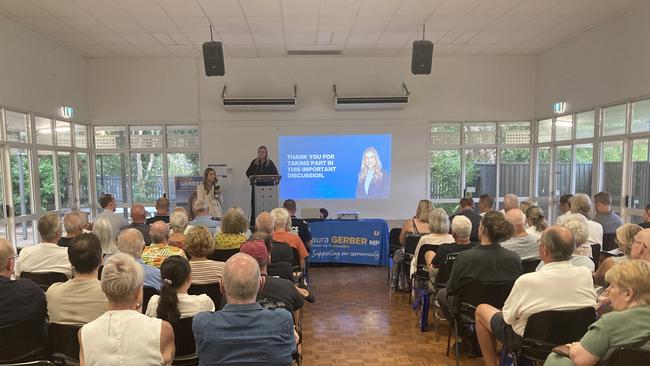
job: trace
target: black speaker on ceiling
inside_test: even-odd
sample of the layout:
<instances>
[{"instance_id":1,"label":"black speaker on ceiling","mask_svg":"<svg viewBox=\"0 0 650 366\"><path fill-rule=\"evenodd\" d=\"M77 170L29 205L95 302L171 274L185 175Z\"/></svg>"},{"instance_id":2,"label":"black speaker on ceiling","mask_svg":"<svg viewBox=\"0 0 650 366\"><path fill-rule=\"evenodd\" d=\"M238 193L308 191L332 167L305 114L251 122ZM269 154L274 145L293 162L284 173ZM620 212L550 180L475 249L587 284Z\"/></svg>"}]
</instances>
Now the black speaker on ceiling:
<instances>
[{"instance_id":1,"label":"black speaker on ceiling","mask_svg":"<svg viewBox=\"0 0 650 366\"><path fill-rule=\"evenodd\" d=\"M212 41L203 43L203 54L205 69L206 76L223 76L225 72L222 43L215 41Z\"/></svg>"},{"instance_id":2,"label":"black speaker on ceiling","mask_svg":"<svg viewBox=\"0 0 650 366\"><path fill-rule=\"evenodd\" d=\"M416 75L421 74L430 74L432 68L433 46L433 42L426 40L413 41L411 72Z\"/></svg>"}]
</instances>

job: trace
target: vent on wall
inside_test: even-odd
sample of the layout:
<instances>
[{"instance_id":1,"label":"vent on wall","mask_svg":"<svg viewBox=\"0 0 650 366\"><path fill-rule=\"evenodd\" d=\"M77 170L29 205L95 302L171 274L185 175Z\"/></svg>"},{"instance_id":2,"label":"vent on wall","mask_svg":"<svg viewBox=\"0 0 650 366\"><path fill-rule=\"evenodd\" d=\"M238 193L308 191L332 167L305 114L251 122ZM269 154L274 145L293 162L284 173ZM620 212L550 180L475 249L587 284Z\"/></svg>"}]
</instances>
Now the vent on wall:
<instances>
[{"instance_id":1,"label":"vent on wall","mask_svg":"<svg viewBox=\"0 0 650 366\"><path fill-rule=\"evenodd\" d=\"M337 110L351 110L374 109L404 109L408 103L410 94L404 82L402 85L402 95L398 96L374 96L370 97L366 96L360 97L338 97L336 84L333 85L334 97L334 108Z\"/></svg>"},{"instance_id":2,"label":"vent on wall","mask_svg":"<svg viewBox=\"0 0 650 366\"><path fill-rule=\"evenodd\" d=\"M255 97L227 97L227 85L224 86L221 96L224 110L241 111L293 111L297 110L297 87L294 83L293 88L294 96L285 98Z\"/></svg>"}]
</instances>

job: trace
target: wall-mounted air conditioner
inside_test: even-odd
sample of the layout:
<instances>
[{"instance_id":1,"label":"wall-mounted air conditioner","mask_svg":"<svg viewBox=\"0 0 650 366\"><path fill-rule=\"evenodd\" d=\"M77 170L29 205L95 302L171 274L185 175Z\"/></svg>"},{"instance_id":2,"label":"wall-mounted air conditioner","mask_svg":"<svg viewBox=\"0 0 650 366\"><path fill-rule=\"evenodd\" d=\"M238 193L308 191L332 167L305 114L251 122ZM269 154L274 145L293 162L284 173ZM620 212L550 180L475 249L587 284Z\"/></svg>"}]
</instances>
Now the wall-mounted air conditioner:
<instances>
[{"instance_id":1,"label":"wall-mounted air conditioner","mask_svg":"<svg viewBox=\"0 0 650 366\"><path fill-rule=\"evenodd\" d=\"M298 101L297 96L297 87L294 83L293 89L294 93L294 97L282 98L258 97L227 97L227 85L224 85L222 96L222 101L224 110L241 111L293 111L297 110Z\"/></svg>"},{"instance_id":2,"label":"wall-mounted air conditioner","mask_svg":"<svg viewBox=\"0 0 650 366\"><path fill-rule=\"evenodd\" d=\"M408 103L410 94L404 82L402 84L402 95L396 96L348 97L344 97L338 96L336 84L333 85L334 97L334 108L337 110L349 110L372 109L400 109L405 108Z\"/></svg>"}]
</instances>

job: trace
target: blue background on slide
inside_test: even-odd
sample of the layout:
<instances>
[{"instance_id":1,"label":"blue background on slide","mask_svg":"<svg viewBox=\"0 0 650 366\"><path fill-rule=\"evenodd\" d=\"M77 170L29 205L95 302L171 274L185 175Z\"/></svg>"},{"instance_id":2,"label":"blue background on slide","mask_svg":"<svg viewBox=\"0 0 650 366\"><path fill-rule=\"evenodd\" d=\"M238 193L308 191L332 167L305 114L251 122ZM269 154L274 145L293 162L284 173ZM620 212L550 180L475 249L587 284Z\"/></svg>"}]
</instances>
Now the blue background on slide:
<instances>
[{"instance_id":1,"label":"blue background on slide","mask_svg":"<svg viewBox=\"0 0 650 366\"><path fill-rule=\"evenodd\" d=\"M363 152L368 147L373 147L377 150L384 169L389 177L391 168L391 134L382 134L378 135L325 135L303 136L279 136L279 173L282 177L280 184L280 199L354 199ZM289 179L288 175L287 154L335 154L336 172L324 172L326 178L311 178Z\"/></svg>"}]
</instances>

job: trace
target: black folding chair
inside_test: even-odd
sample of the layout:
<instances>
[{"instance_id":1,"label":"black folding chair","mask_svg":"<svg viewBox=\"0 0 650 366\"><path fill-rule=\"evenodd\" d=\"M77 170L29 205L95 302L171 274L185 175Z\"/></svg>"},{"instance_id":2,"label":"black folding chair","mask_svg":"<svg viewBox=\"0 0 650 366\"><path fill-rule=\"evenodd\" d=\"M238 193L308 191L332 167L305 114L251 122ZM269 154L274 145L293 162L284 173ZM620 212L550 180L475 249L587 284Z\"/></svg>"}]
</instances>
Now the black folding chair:
<instances>
[{"instance_id":1,"label":"black folding chair","mask_svg":"<svg viewBox=\"0 0 650 366\"><path fill-rule=\"evenodd\" d=\"M193 366L198 365L199 361L197 354L196 356L195 341L192 328L193 317L188 318L183 318L171 323L173 330L174 330L176 351L172 365L183 366Z\"/></svg>"},{"instance_id":2,"label":"black folding chair","mask_svg":"<svg viewBox=\"0 0 650 366\"><path fill-rule=\"evenodd\" d=\"M426 252L431 251L436 252L439 246L440 245L428 244L423 244L420 248L418 254L416 272L411 277L411 286L415 294L415 300L412 306L414 310L421 305L420 322L420 331L425 332L428 322L428 313L430 301L430 291L428 285L430 278L429 271L426 263L425 256Z\"/></svg>"},{"instance_id":3,"label":"black folding chair","mask_svg":"<svg viewBox=\"0 0 650 366\"><path fill-rule=\"evenodd\" d=\"M0 364L0 366L59 366L54 363L48 360L35 360L37 361L32 361L13 363L4 363Z\"/></svg>"},{"instance_id":4,"label":"black folding chair","mask_svg":"<svg viewBox=\"0 0 650 366\"><path fill-rule=\"evenodd\" d=\"M142 313L146 313L149 301L153 295L160 295L160 291L156 288L150 287L145 286L143 289L143 296Z\"/></svg>"},{"instance_id":5,"label":"black folding chair","mask_svg":"<svg viewBox=\"0 0 650 366\"><path fill-rule=\"evenodd\" d=\"M459 305L458 310L452 318L454 332L456 340L455 349L456 362L457 366L460 364L459 359L460 355L459 348L459 336L458 331L460 326L464 326L464 324L475 324L475 311L477 306L481 304L488 304L493 306L498 309L502 308L515 282L489 283L482 283L473 281L464 285L459 289L458 296L458 301ZM449 327L447 350L447 356L449 356L451 333L452 327Z\"/></svg>"},{"instance_id":6,"label":"black folding chair","mask_svg":"<svg viewBox=\"0 0 650 366\"><path fill-rule=\"evenodd\" d=\"M54 360L66 365L79 365L79 358L80 348L77 334L81 326L77 325L67 325L54 323L50 323L48 327L47 350L48 353Z\"/></svg>"},{"instance_id":7,"label":"black folding chair","mask_svg":"<svg viewBox=\"0 0 650 366\"><path fill-rule=\"evenodd\" d=\"M271 254L272 262L280 262L284 261L289 263L293 265L294 258L293 255L293 249L288 243L284 242L279 242L273 241L272 246Z\"/></svg>"},{"instance_id":8,"label":"black folding chair","mask_svg":"<svg viewBox=\"0 0 650 366\"><path fill-rule=\"evenodd\" d=\"M600 259L601 248L600 244L591 244L592 254L592 259L595 265L595 269L597 270L599 265Z\"/></svg>"},{"instance_id":9,"label":"black folding chair","mask_svg":"<svg viewBox=\"0 0 650 366\"><path fill-rule=\"evenodd\" d=\"M205 294L209 296L212 300L215 306L215 309L219 309L223 297L221 291L219 283L215 282L216 283L204 284L193 284L188 288L188 294L193 295L198 295Z\"/></svg>"},{"instance_id":10,"label":"black folding chair","mask_svg":"<svg viewBox=\"0 0 650 366\"><path fill-rule=\"evenodd\" d=\"M439 342L439 335L437 318L436 313L437 309L441 309L439 305L435 299L436 294L440 289L445 288L450 276L456 256L460 253L448 253L443 264L439 268L432 286L433 288L432 290L434 298L432 302L433 310L433 318L436 341Z\"/></svg>"},{"instance_id":11,"label":"black folding chair","mask_svg":"<svg viewBox=\"0 0 650 366\"><path fill-rule=\"evenodd\" d=\"M605 251L609 251L618 248L618 246L616 238L616 234L615 232L613 233L603 233L602 250Z\"/></svg>"},{"instance_id":12,"label":"black folding chair","mask_svg":"<svg viewBox=\"0 0 650 366\"><path fill-rule=\"evenodd\" d=\"M31 272L21 272L20 276L21 278L30 279L45 291L54 283L61 282L65 282L69 279L65 274L57 272L37 272L39 273Z\"/></svg>"},{"instance_id":13,"label":"black folding chair","mask_svg":"<svg viewBox=\"0 0 650 366\"><path fill-rule=\"evenodd\" d=\"M575 342L581 339L587 331L588 327L596 320L596 312L594 307L579 308L581 309L567 310L545 311L531 315L528 319L526 325L521 349L517 350L508 350L509 354L514 354L513 360L516 366L517 360L522 357L534 361L544 361L551 352L553 348L559 345Z\"/></svg>"},{"instance_id":14,"label":"black folding chair","mask_svg":"<svg viewBox=\"0 0 650 366\"><path fill-rule=\"evenodd\" d=\"M405 291L411 293L410 272L410 268L411 262L413 258L418 244L421 237L421 235L415 234L410 234L406 236L406 243L404 249L404 261L402 264L402 268L401 273L403 282L405 285Z\"/></svg>"},{"instance_id":15,"label":"black folding chair","mask_svg":"<svg viewBox=\"0 0 650 366\"><path fill-rule=\"evenodd\" d=\"M210 254L207 257L208 259L222 262L226 262L229 258L238 253L239 253L239 248L235 248L237 249L215 250Z\"/></svg>"},{"instance_id":16,"label":"black folding chair","mask_svg":"<svg viewBox=\"0 0 650 366\"><path fill-rule=\"evenodd\" d=\"M389 254L388 283L390 287L391 273L391 269L396 264L392 262L395 251L401 248L401 244L399 241L399 237L401 233L401 228L392 228L389 233Z\"/></svg>"},{"instance_id":17,"label":"black folding chair","mask_svg":"<svg viewBox=\"0 0 650 366\"><path fill-rule=\"evenodd\" d=\"M0 363L16 363L32 361L46 360L46 343L44 325L34 321L22 321L6 325L0 326Z\"/></svg>"},{"instance_id":18,"label":"black folding chair","mask_svg":"<svg viewBox=\"0 0 650 366\"><path fill-rule=\"evenodd\" d=\"M535 272L537 267L541 261L541 259L539 258L527 258L529 259L522 260L522 265L524 273L528 273Z\"/></svg>"},{"instance_id":19,"label":"black folding chair","mask_svg":"<svg viewBox=\"0 0 650 366\"><path fill-rule=\"evenodd\" d=\"M608 358L599 362L598 366L643 366L647 365L650 358L650 350L637 348L625 347L618 347Z\"/></svg>"}]
</instances>

